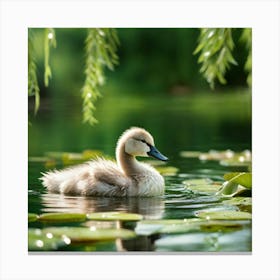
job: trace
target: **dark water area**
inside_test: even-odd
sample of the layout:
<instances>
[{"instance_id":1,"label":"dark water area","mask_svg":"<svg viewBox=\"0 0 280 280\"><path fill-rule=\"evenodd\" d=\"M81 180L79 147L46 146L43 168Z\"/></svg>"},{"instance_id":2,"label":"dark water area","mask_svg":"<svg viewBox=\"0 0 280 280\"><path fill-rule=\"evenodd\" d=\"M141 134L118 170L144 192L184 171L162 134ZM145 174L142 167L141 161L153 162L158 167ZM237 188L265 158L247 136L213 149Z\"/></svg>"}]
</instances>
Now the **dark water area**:
<instances>
[{"instance_id":1,"label":"dark water area","mask_svg":"<svg viewBox=\"0 0 280 280\"><path fill-rule=\"evenodd\" d=\"M96 126L92 127L81 123L81 116L80 107L74 104L80 101L78 96L75 100L43 99L41 103L41 108L35 119L31 118L32 125L28 129L29 158L28 171L28 212L37 214L57 212L85 213L113 211L142 214L145 220L159 220L195 218L196 212L207 209L240 210L236 205L227 205L223 203L224 199L214 194L201 193L193 192L186 188L183 182L187 179L199 179L208 178L218 182L223 182L223 174L236 171L243 171L242 168L221 165L216 161L202 161L197 158L188 158L182 157L181 151L194 151L207 152L211 150L230 150L238 152L245 150L251 150L251 95L245 92L229 92L218 94L210 93L183 97L165 96L153 96L145 98L139 95L122 97L117 97L110 94L97 102L96 118L100 121ZM41 173L54 168L58 169L66 166L63 161L48 162L46 154L51 152L80 153L86 150L97 150L113 159L116 142L121 133L132 126L139 126L145 128L153 135L157 148L170 159L164 167L171 167L171 171L163 172L166 188L164 197L146 198L110 198L78 197L47 193L38 179ZM240 221L232 225L233 230L228 230L193 231L189 233L166 234L162 233L149 235L141 234L136 230L137 238L112 242L102 242L89 245L77 245L68 247L61 250L88 251L180 251L188 252L207 251L251 252L251 223L247 221ZM28 224L30 228L43 228L50 225L38 222ZM125 223L123 227L135 230L135 223ZM82 227L93 221L76 224ZM111 226L103 223L102 227Z\"/></svg>"}]
</instances>

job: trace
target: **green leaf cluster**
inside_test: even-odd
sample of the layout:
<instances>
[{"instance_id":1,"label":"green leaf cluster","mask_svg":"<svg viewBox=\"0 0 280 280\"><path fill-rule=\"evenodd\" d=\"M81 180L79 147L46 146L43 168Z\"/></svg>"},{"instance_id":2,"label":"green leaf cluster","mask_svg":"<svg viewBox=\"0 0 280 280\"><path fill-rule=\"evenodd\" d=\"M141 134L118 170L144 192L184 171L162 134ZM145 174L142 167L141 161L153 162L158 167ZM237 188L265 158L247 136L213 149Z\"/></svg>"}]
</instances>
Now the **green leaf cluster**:
<instances>
[{"instance_id":1,"label":"green leaf cluster","mask_svg":"<svg viewBox=\"0 0 280 280\"><path fill-rule=\"evenodd\" d=\"M44 63L45 67L44 78L44 83L46 87L48 86L49 82L49 78L51 78L52 74L51 69L49 64L50 48L51 47L56 47L56 39L55 32L53 28L47 28L45 29L44 44Z\"/></svg>"},{"instance_id":2,"label":"green leaf cluster","mask_svg":"<svg viewBox=\"0 0 280 280\"><path fill-rule=\"evenodd\" d=\"M35 114L36 114L39 108L40 100L39 88L38 84L37 75L36 71L37 71L36 61L34 53L34 49L32 37L32 33L29 32L28 37L28 96L34 96L35 98L35 110L34 108Z\"/></svg>"},{"instance_id":3,"label":"green leaf cluster","mask_svg":"<svg viewBox=\"0 0 280 280\"><path fill-rule=\"evenodd\" d=\"M248 55L244 68L247 73L248 71L247 82L247 83L250 87L252 84L252 29L250 28L245 28L242 33L240 39L245 45L248 51Z\"/></svg>"},{"instance_id":4,"label":"green leaf cluster","mask_svg":"<svg viewBox=\"0 0 280 280\"><path fill-rule=\"evenodd\" d=\"M201 53L197 61L202 64L200 71L206 79L212 89L214 88L216 78L222 84L226 84L225 73L229 69L231 64L238 65L232 55L232 51L234 47L234 43L232 37L232 32L230 28L202 28L199 39L199 43L197 47L194 52L194 54Z\"/></svg>"},{"instance_id":5,"label":"green leaf cluster","mask_svg":"<svg viewBox=\"0 0 280 280\"><path fill-rule=\"evenodd\" d=\"M226 84L225 74L228 69L230 69L231 65L238 65L232 54L235 45L232 34L233 30L232 28L202 28L200 33L198 45L193 54L199 54L198 61L201 65L200 71L209 84L213 90L215 86L215 82L218 80L222 84ZM251 49L252 41L252 32L251 28L244 28L240 37L240 41L246 45L244 46L248 49L248 54L246 62L244 66L244 70L248 73L247 79L247 83L250 87L252 83L252 47Z\"/></svg>"},{"instance_id":6,"label":"green leaf cluster","mask_svg":"<svg viewBox=\"0 0 280 280\"><path fill-rule=\"evenodd\" d=\"M85 81L82 89L83 109L83 121L92 125L97 123L93 113L95 109L95 102L101 95L98 88L103 85L105 81L104 71L106 67L113 71L115 65L118 63L117 49L119 42L116 30L111 28L90 28L88 31L85 43L86 60L85 67ZM36 59L35 58L33 43L34 39L32 35L32 29L30 28L28 36L28 96L35 96L35 114L38 110L40 105L40 90L38 85ZM52 73L50 65L50 53L51 47L56 48L56 36L54 28L44 28L44 83L46 87L48 87L50 78L52 77Z\"/></svg>"},{"instance_id":7,"label":"green leaf cluster","mask_svg":"<svg viewBox=\"0 0 280 280\"><path fill-rule=\"evenodd\" d=\"M88 32L85 44L86 58L85 76L85 80L84 85L82 89L83 109L83 122L88 123L92 125L98 122L97 121L93 114L95 107L95 102L101 95L99 91L99 87L103 85L105 81L104 68L107 67L111 70L114 70L114 65L118 63L118 57L116 53L119 42L116 31L115 29L105 28L90 28Z\"/></svg>"}]
</instances>

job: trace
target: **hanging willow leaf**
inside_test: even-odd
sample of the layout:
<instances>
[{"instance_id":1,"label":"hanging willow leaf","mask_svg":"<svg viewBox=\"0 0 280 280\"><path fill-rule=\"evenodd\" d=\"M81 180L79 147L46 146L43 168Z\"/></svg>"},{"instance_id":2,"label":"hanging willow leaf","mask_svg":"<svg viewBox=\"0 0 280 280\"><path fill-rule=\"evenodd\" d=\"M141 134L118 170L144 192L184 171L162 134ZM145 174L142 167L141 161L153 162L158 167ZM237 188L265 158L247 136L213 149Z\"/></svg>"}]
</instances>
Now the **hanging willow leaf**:
<instances>
[{"instance_id":1,"label":"hanging willow leaf","mask_svg":"<svg viewBox=\"0 0 280 280\"><path fill-rule=\"evenodd\" d=\"M37 68L35 56L34 52L33 37L31 30L29 30L28 35L28 96L34 96L35 98L35 104L34 113L36 114L39 108L40 102L40 98L38 82L37 77Z\"/></svg>"},{"instance_id":2,"label":"hanging willow leaf","mask_svg":"<svg viewBox=\"0 0 280 280\"><path fill-rule=\"evenodd\" d=\"M52 74L51 69L49 64L50 48L51 47L56 47L56 43L55 32L53 28L46 28L45 30L44 53L45 55L44 60L45 65L44 82L46 87L48 86L49 82L49 78L51 78Z\"/></svg>"},{"instance_id":3,"label":"hanging willow leaf","mask_svg":"<svg viewBox=\"0 0 280 280\"><path fill-rule=\"evenodd\" d=\"M83 109L83 122L92 125L96 124L98 122L94 116L95 106L96 101L101 95L99 88L101 86L105 83L104 68L106 67L113 71L114 65L118 63L118 57L116 53L117 47L119 43L116 31L115 29L107 28L92 28L88 30L87 37L85 43L86 56L85 79L84 85L82 89Z\"/></svg>"},{"instance_id":4,"label":"hanging willow leaf","mask_svg":"<svg viewBox=\"0 0 280 280\"><path fill-rule=\"evenodd\" d=\"M226 84L225 73L229 69L231 64L238 65L232 55L232 51L234 47L234 43L232 37L232 33L231 28L202 28L199 39L199 43L197 47L194 52L194 54L201 53L197 61L202 64L200 70L200 71L206 79L212 89L214 88L215 84L215 80L218 80L222 84Z\"/></svg>"},{"instance_id":5,"label":"hanging willow leaf","mask_svg":"<svg viewBox=\"0 0 280 280\"><path fill-rule=\"evenodd\" d=\"M248 73L247 79L247 83L250 87L252 84L252 29L250 28L245 28L242 33L240 39L245 45L248 51L248 56L244 66L244 70Z\"/></svg>"}]
</instances>

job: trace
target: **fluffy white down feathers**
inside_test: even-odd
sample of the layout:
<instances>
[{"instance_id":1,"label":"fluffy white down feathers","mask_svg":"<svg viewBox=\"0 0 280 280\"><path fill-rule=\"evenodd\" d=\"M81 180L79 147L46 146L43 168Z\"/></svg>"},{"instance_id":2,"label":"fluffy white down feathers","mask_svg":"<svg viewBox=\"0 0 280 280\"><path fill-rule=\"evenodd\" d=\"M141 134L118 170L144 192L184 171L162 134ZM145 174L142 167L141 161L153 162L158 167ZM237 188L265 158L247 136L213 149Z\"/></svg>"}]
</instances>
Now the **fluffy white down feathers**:
<instances>
[{"instance_id":1,"label":"fluffy white down feathers","mask_svg":"<svg viewBox=\"0 0 280 280\"><path fill-rule=\"evenodd\" d=\"M152 136L145 130L141 128L134 127L127 130L122 134L117 143L116 152L117 163L102 158L98 158L77 166L70 167L62 170L56 170L44 173L41 179L44 186L51 192L72 195L95 196L115 196L119 197L132 196L156 196L164 194L164 179L153 167L148 164L137 161L135 156L147 156L151 146L154 146L154 141Z\"/></svg>"}]
</instances>

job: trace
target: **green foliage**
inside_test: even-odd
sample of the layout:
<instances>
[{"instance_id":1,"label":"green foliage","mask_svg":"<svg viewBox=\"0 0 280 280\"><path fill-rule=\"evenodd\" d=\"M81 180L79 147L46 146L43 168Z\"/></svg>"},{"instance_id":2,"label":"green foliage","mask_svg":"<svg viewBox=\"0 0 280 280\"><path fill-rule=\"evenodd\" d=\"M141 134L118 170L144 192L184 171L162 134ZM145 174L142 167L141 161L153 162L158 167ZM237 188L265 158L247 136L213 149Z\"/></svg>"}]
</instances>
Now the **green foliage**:
<instances>
[{"instance_id":1,"label":"green foliage","mask_svg":"<svg viewBox=\"0 0 280 280\"><path fill-rule=\"evenodd\" d=\"M232 32L231 28L202 28L199 39L199 43L197 47L194 52L194 54L201 53L197 61L202 64L200 71L206 79L212 89L214 88L216 78L222 84L226 84L225 73L229 69L231 64L238 65L232 55L232 51L234 47L234 43L232 37Z\"/></svg>"},{"instance_id":2,"label":"green foliage","mask_svg":"<svg viewBox=\"0 0 280 280\"><path fill-rule=\"evenodd\" d=\"M113 70L115 65L118 61L118 57L116 53L117 47L119 43L116 31L115 29L105 28L92 28L88 29L88 33L85 44L86 56L85 80L84 85L82 89L83 107L83 122L88 123L93 126L97 121L93 114L95 107L95 102L101 95L99 91L99 87L103 85L105 80L104 73L104 68L107 67L111 70Z\"/></svg>"},{"instance_id":3,"label":"green foliage","mask_svg":"<svg viewBox=\"0 0 280 280\"><path fill-rule=\"evenodd\" d=\"M53 28L47 28L45 29L44 44L44 55L45 53L44 62L45 68L44 79L44 83L46 87L48 86L49 82L49 77L50 79L52 75L51 70L49 63L50 49L50 47L56 47L56 43L55 32Z\"/></svg>"},{"instance_id":4,"label":"green foliage","mask_svg":"<svg viewBox=\"0 0 280 280\"><path fill-rule=\"evenodd\" d=\"M29 29L28 38L28 96L34 96L35 98L35 107L34 111L36 115L39 108L40 100L39 89L37 77L37 72L36 74L37 69L35 57L34 53L34 49L32 37L32 34Z\"/></svg>"},{"instance_id":5,"label":"green foliage","mask_svg":"<svg viewBox=\"0 0 280 280\"><path fill-rule=\"evenodd\" d=\"M244 68L247 73L248 71L247 82L247 83L250 87L252 84L252 29L250 28L244 28L242 33L240 39L245 45L248 51L248 55Z\"/></svg>"}]
</instances>

